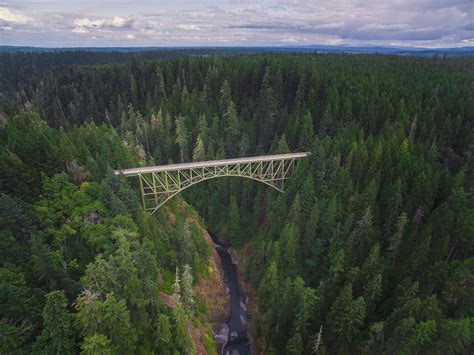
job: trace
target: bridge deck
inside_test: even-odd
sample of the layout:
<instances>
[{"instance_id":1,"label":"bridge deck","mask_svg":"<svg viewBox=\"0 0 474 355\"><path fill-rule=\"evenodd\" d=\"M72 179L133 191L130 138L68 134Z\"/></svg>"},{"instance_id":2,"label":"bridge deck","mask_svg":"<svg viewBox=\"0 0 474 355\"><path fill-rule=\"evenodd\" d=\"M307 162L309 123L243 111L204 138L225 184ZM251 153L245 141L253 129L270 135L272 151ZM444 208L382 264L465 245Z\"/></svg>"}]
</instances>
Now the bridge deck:
<instances>
[{"instance_id":1,"label":"bridge deck","mask_svg":"<svg viewBox=\"0 0 474 355\"><path fill-rule=\"evenodd\" d=\"M299 153L294 153L274 155L250 157L231 159L217 160L197 162L176 164L165 165L150 167L133 168L116 170L114 171L115 175L123 175L130 176L149 173L155 173L169 171L174 171L184 169L192 169L210 167L230 165L238 164L253 163L284 160L301 159L311 154L308 152L303 152Z\"/></svg>"}]
</instances>

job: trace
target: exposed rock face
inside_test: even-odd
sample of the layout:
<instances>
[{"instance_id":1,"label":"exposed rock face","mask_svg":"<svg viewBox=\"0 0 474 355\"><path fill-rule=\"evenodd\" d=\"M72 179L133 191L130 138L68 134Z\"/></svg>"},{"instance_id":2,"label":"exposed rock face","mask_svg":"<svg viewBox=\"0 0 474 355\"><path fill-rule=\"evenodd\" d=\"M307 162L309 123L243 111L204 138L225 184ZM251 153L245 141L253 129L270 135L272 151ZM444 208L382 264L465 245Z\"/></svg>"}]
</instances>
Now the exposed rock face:
<instances>
[{"instance_id":1,"label":"exposed rock face","mask_svg":"<svg viewBox=\"0 0 474 355\"><path fill-rule=\"evenodd\" d=\"M214 338L218 344L219 349L219 353L222 354L225 346L228 340L229 334L229 329L226 323L222 323L218 331L214 333Z\"/></svg>"},{"instance_id":2,"label":"exposed rock face","mask_svg":"<svg viewBox=\"0 0 474 355\"><path fill-rule=\"evenodd\" d=\"M212 324L213 336L217 343L218 343L219 353L221 353L228 339L228 328L226 324L230 316L230 297L226 289L224 282L224 273L219 256L215 248L212 248L212 255L210 259L209 273L209 277L200 280L195 288L197 296L203 300L207 308L207 318ZM204 230L204 236L210 245L214 245L210 236L207 231Z\"/></svg>"},{"instance_id":3,"label":"exposed rock face","mask_svg":"<svg viewBox=\"0 0 474 355\"><path fill-rule=\"evenodd\" d=\"M216 328L217 330L222 322L226 322L229 317L229 305L230 301L228 293L226 291L224 283L224 275L220 259L215 249L213 247L212 252L209 269L209 277L200 280L195 289L198 296L202 296L208 310L208 318L212 323L216 323ZM212 240L207 231L204 231L206 240L213 246Z\"/></svg>"}]
</instances>

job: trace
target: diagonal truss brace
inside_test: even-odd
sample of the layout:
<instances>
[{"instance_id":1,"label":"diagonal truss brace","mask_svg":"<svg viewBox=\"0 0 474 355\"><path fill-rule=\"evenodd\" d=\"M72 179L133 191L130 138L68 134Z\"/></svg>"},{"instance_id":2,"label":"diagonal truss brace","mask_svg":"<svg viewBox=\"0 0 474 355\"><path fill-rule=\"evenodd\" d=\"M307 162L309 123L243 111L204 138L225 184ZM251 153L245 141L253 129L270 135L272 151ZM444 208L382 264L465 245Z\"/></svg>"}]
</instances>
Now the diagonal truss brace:
<instances>
[{"instance_id":1,"label":"diagonal truss brace","mask_svg":"<svg viewBox=\"0 0 474 355\"><path fill-rule=\"evenodd\" d=\"M200 182L219 177L233 176L252 179L266 184L281 192L284 192L284 183L290 176L295 164L295 160L301 158L303 153L289 154L287 159L282 159L281 156L275 156L279 159L267 159L274 156L269 156L264 159L254 159L250 158L225 160L216 165L211 162L170 165L168 169L162 167L152 168L127 169L134 172L127 173L127 171L121 170L115 172L118 176L119 174L138 176L140 183L142 202L145 210L153 214L170 199L185 189ZM304 153L304 157L310 153Z\"/></svg>"}]
</instances>

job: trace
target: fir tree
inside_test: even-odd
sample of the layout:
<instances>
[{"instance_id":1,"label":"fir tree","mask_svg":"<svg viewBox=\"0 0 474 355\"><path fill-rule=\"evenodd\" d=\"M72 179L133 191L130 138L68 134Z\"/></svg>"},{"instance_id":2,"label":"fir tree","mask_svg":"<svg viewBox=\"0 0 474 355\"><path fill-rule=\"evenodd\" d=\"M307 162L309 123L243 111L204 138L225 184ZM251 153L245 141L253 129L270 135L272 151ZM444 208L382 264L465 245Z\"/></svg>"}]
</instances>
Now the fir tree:
<instances>
[{"instance_id":1,"label":"fir tree","mask_svg":"<svg viewBox=\"0 0 474 355\"><path fill-rule=\"evenodd\" d=\"M173 298L177 304L178 303L181 302L181 289L179 271L178 266L177 268L176 266L175 279L173 286Z\"/></svg>"},{"instance_id":2,"label":"fir tree","mask_svg":"<svg viewBox=\"0 0 474 355\"><path fill-rule=\"evenodd\" d=\"M179 116L176 121L176 130L177 136L176 141L179 145L180 149L180 156L181 162L187 162L188 160L188 153L189 137L186 126L185 125L185 119L181 116Z\"/></svg>"},{"instance_id":3,"label":"fir tree","mask_svg":"<svg viewBox=\"0 0 474 355\"><path fill-rule=\"evenodd\" d=\"M195 294L193 288L193 278L192 271L191 267L187 264L185 264L183 270L182 281L183 285L182 290L182 296L184 308L188 310L192 313L195 301Z\"/></svg>"},{"instance_id":4,"label":"fir tree","mask_svg":"<svg viewBox=\"0 0 474 355\"><path fill-rule=\"evenodd\" d=\"M206 160L206 155L204 143L201 137L201 135L199 135L197 139L195 147L193 153L193 161L202 161Z\"/></svg>"},{"instance_id":5,"label":"fir tree","mask_svg":"<svg viewBox=\"0 0 474 355\"><path fill-rule=\"evenodd\" d=\"M44 329L37 340L36 347L38 350L47 354L72 354L76 352L73 334L72 320L72 316L67 309L67 299L65 298L64 291L53 291L46 296L47 300L42 313Z\"/></svg>"}]
</instances>

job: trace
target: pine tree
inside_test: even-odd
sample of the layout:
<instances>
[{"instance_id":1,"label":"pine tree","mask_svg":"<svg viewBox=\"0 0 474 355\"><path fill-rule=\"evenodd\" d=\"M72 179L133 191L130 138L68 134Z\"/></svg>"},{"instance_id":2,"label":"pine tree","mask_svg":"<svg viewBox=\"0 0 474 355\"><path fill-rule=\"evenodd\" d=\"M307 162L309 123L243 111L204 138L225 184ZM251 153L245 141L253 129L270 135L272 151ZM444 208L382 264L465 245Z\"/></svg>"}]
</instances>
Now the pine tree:
<instances>
[{"instance_id":1,"label":"pine tree","mask_svg":"<svg viewBox=\"0 0 474 355\"><path fill-rule=\"evenodd\" d=\"M300 195L301 194L297 193L291 205L288 215L287 219L289 223L293 223L295 225L299 225L301 220L301 215L302 209Z\"/></svg>"},{"instance_id":2,"label":"pine tree","mask_svg":"<svg viewBox=\"0 0 474 355\"><path fill-rule=\"evenodd\" d=\"M227 80L224 80L220 90L219 104L219 108L221 116L224 116L226 112L229 108L231 101L232 103L231 93L231 89L229 84Z\"/></svg>"},{"instance_id":3,"label":"pine tree","mask_svg":"<svg viewBox=\"0 0 474 355\"><path fill-rule=\"evenodd\" d=\"M163 73L160 67L157 67L156 72L158 88L158 94L160 99L164 99L166 96L166 89L165 82L164 78Z\"/></svg>"},{"instance_id":4,"label":"pine tree","mask_svg":"<svg viewBox=\"0 0 474 355\"><path fill-rule=\"evenodd\" d=\"M283 265L286 269L286 272L290 275L296 274L298 262L298 258L300 247L300 237L298 229L294 223L290 223L292 224L288 224L283 228L281 237L282 245L283 250L285 251L282 256L283 261Z\"/></svg>"},{"instance_id":5,"label":"pine tree","mask_svg":"<svg viewBox=\"0 0 474 355\"><path fill-rule=\"evenodd\" d=\"M191 267L187 264L185 264L183 270L183 274L182 278L183 288L182 295L184 308L192 313L195 301L195 294L193 288L193 278L192 271Z\"/></svg>"},{"instance_id":6,"label":"pine tree","mask_svg":"<svg viewBox=\"0 0 474 355\"><path fill-rule=\"evenodd\" d=\"M175 323L175 332L176 330L175 341L180 349L182 354L190 355L195 353L195 347L194 343L191 338L188 331L188 323L189 321L186 314L184 310L181 302L178 302L173 309L173 316Z\"/></svg>"},{"instance_id":7,"label":"pine tree","mask_svg":"<svg viewBox=\"0 0 474 355\"><path fill-rule=\"evenodd\" d=\"M99 294L91 292L86 289L78 296L75 306L77 311L77 318L85 340L82 344L82 348L86 347L88 337L101 334L107 337L110 341L113 352L133 352L135 348L135 344L137 339L135 331L132 326L130 318L130 313L126 305L125 300L116 298L113 293L106 294L105 300L99 299ZM107 345L103 336L101 339L101 346Z\"/></svg>"},{"instance_id":8,"label":"pine tree","mask_svg":"<svg viewBox=\"0 0 474 355\"><path fill-rule=\"evenodd\" d=\"M240 129L239 119L237 113L234 103L231 100L227 110L223 116L223 121L225 137L226 147L227 152L233 157L235 157L239 150L239 138L241 134Z\"/></svg>"},{"instance_id":9,"label":"pine tree","mask_svg":"<svg viewBox=\"0 0 474 355\"><path fill-rule=\"evenodd\" d=\"M239 157L245 157L249 155L250 147L250 143L248 135L245 133L243 133L240 141L238 147L239 145L239 149L238 153Z\"/></svg>"},{"instance_id":10,"label":"pine tree","mask_svg":"<svg viewBox=\"0 0 474 355\"><path fill-rule=\"evenodd\" d=\"M271 70L268 65L265 69L264 77L263 78L260 93L260 104L259 108L260 128L260 141L264 147L268 146L271 142L278 119L278 108L273 88L272 87L271 74Z\"/></svg>"},{"instance_id":11,"label":"pine tree","mask_svg":"<svg viewBox=\"0 0 474 355\"><path fill-rule=\"evenodd\" d=\"M344 353L348 352L356 341L360 333L360 330L364 322L366 309L364 299L361 297L356 300L353 300L352 293L352 285L349 283L344 287L331 307L327 320L328 327L331 331L332 335L333 343L338 352Z\"/></svg>"},{"instance_id":12,"label":"pine tree","mask_svg":"<svg viewBox=\"0 0 474 355\"><path fill-rule=\"evenodd\" d=\"M242 230L240 219L240 211L236 201L236 198L232 195L229 210L229 238L231 245L238 246L242 243L241 237L242 235L241 228Z\"/></svg>"},{"instance_id":13,"label":"pine tree","mask_svg":"<svg viewBox=\"0 0 474 355\"><path fill-rule=\"evenodd\" d=\"M328 135L332 136L335 130L334 128L336 125L334 121L333 108L329 102L324 112L319 125L318 134L322 137L324 137Z\"/></svg>"},{"instance_id":14,"label":"pine tree","mask_svg":"<svg viewBox=\"0 0 474 355\"><path fill-rule=\"evenodd\" d=\"M285 352L287 354L293 354L297 355L303 353L303 341L301 336L299 333L295 333L290 339L286 347Z\"/></svg>"},{"instance_id":15,"label":"pine tree","mask_svg":"<svg viewBox=\"0 0 474 355\"><path fill-rule=\"evenodd\" d=\"M279 287L279 276L277 263L273 260L265 273L261 283L260 283L258 292L261 300L267 300L269 308L270 306L275 304Z\"/></svg>"},{"instance_id":16,"label":"pine tree","mask_svg":"<svg viewBox=\"0 0 474 355\"><path fill-rule=\"evenodd\" d=\"M310 322L314 318L318 300L316 290L310 287L305 287L304 280L300 277L295 277L293 289L294 289L295 315L293 323L293 331L300 334L306 344L309 340Z\"/></svg>"},{"instance_id":17,"label":"pine tree","mask_svg":"<svg viewBox=\"0 0 474 355\"><path fill-rule=\"evenodd\" d=\"M156 321L155 345L160 353L164 353L171 352L172 338L172 330L169 318L166 314L160 314Z\"/></svg>"},{"instance_id":18,"label":"pine tree","mask_svg":"<svg viewBox=\"0 0 474 355\"><path fill-rule=\"evenodd\" d=\"M188 157L189 135L186 127L185 125L185 121L184 117L180 116L179 116L176 121L176 132L177 136L176 141L179 145L180 149L180 154L181 162L184 162L183 163L188 161Z\"/></svg>"},{"instance_id":19,"label":"pine tree","mask_svg":"<svg viewBox=\"0 0 474 355\"><path fill-rule=\"evenodd\" d=\"M373 225L373 219L370 207L368 207L359 221L358 221L356 226L353 230L348 240L346 249L347 255L353 265L358 265L368 254L370 249L376 235L376 232Z\"/></svg>"},{"instance_id":20,"label":"pine tree","mask_svg":"<svg viewBox=\"0 0 474 355\"><path fill-rule=\"evenodd\" d=\"M205 115L203 114L199 117L198 126L198 134L204 142L209 142L210 138L210 129L208 126L207 120Z\"/></svg>"},{"instance_id":21,"label":"pine tree","mask_svg":"<svg viewBox=\"0 0 474 355\"><path fill-rule=\"evenodd\" d=\"M420 353L429 352L437 331L437 326L436 321L432 320L422 322L418 323L413 329L410 336L406 340L403 345L400 352L403 353Z\"/></svg>"},{"instance_id":22,"label":"pine tree","mask_svg":"<svg viewBox=\"0 0 474 355\"><path fill-rule=\"evenodd\" d=\"M307 151L311 150L313 142L314 132L313 119L311 114L309 111L303 116L303 120L301 128L299 135L298 146L299 149L303 151Z\"/></svg>"},{"instance_id":23,"label":"pine tree","mask_svg":"<svg viewBox=\"0 0 474 355\"><path fill-rule=\"evenodd\" d=\"M190 223L187 219L183 224L181 230L181 236L179 246L179 254L178 254L181 265L188 264L192 263L193 259L193 248L194 250L192 235L190 227Z\"/></svg>"},{"instance_id":24,"label":"pine tree","mask_svg":"<svg viewBox=\"0 0 474 355\"><path fill-rule=\"evenodd\" d=\"M290 151L284 132L278 142L276 150L277 155L278 154L283 154L290 153Z\"/></svg>"},{"instance_id":25,"label":"pine tree","mask_svg":"<svg viewBox=\"0 0 474 355\"><path fill-rule=\"evenodd\" d=\"M315 193L314 180L314 176L313 174L309 174L305 181L301 195L297 194L302 197L300 198L301 202L301 209L304 217L310 216L309 215L314 204L313 202L314 200Z\"/></svg>"},{"instance_id":26,"label":"pine tree","mask_svg":"<svg viewBox=\"0 0 474 355\"><path fill-rule=\"evenodd\" d=\"M379 299L382 294L382 274L378 274L370 280L364 286L364 299L367 305L367 313L374 310L374 306Z\"/></svg>"},{"instance_id":27,"label":"pine tree","mask_svg":"<svg viewBox=\"0 0 474 355\"><path fill-rule=\"evenodd\" d=\"M42 333L37 339L36 348L40 351L46 354L72 354L76 352L73 334L72 320L72 316L67 309L67 300L64 294L64 291L53 291L46 295L47 300L42 313L44 327Z\"/></svg>"},{"instance_id":28,"label":"pine tree","mask_svg":"<svg viewBox=\"0 0 474 355\"><path fill-rule=\"evenodd\" d=\"M399 178L394 181L396 182L389 183L386 187L383 192L382 198L382 202L384 210L384 227L385 235L389 235L392 230L394 221L395 221L397 216L398 216L402 201L401 190L401 179Z\"/></svg>"},{"instance_id":29,"label":"pine tree","mask_svg":"<svg viewBox=\"0 0 474 355\"><path fill-rule=\"evenodd\" d=\"M130 83L131 101L134 107L139 107L139 98L138 87L136 79L134 75L132 74L130 74Z\"/></svg>"},{"instance_id":30,"label":"pine tree","mask_svg":"<svg viewBox=\"0 0 474 355\"><path fill-rule=\"evenodd\" d=\"M81 346L82 350L82 354L89 355L94 355L98 354L105 355L109 355L113 354L113 348L110 340L105 335L101 334L94 334L85 338Z\"/></svg>"},{"instance_id":31,"label":"pine tree","mask_svg":"<svg viewBox=\"0 0 474 355\"><path fill-rule=\"evenodd\" d=\"M204 143L201 137L201 135L200 134L197 138L195 147L193 153L193 161L197 162L198 161L205 161L206 159L206 155Z\"/></svg>"},{"instance_id":32,"label":"pine tree","mask_svg":"<svg viewBox=\"0 0 474 355\"><path fill-rule=\"evenodd\" d=\"M444 354L465 353L472 344L474 340L474 321L470 318L461 318L459 319L447 319L442 322L440 332L440 337L436 344L438 349Z\"/></svg>"},{"instance_id":33,"label":"pine tree","mask_svg":"<svg viewBox=\"0 0 474 355\"><path fill-rule=\"evenodd\" d=\"M175 277L175 281L173 285L173 298L177 304L181 302L181 288L180 281L179 270L177 266L176 268Z\"/></svg>"},{"instance_id":34,"label":"pine tree","mask_svg":"<svg viewBox=\"0 0 474 355\"><path fill-rule=\"evenodd\" d=\"M27 353L24 346L25 341L24 336L24 329L21 329L21 327L11 324L4 318L0 320L0 352L3 354L14 354Z\"/></svg>"},{"instance_id":35,"label":"pine tree","mask_svg":"<svg viewBox=\"0 0 474 355\"><path fill-rule=\"evenodd\" d=\"M394 264L398 255L401 242L401 241L403 237L405 228L408 221L406 213L402 213L399 218L396 227L396 231L392 235L389 240L389 245L388 250L392 258L392 263Z\"/></svg>"},{"instance_id":36,"label":"pine tree","mask_svg":"<svg viewBox=\"0 0 474 355\"><path fill-rule=\"evenodd\" d=\"M346 97L345 96L344 101L342 108L342 118L343 118L345 122L350 122L348 121L352 120L352 102L350 98L351 97Z\"/></svg>"}]
</instances>

